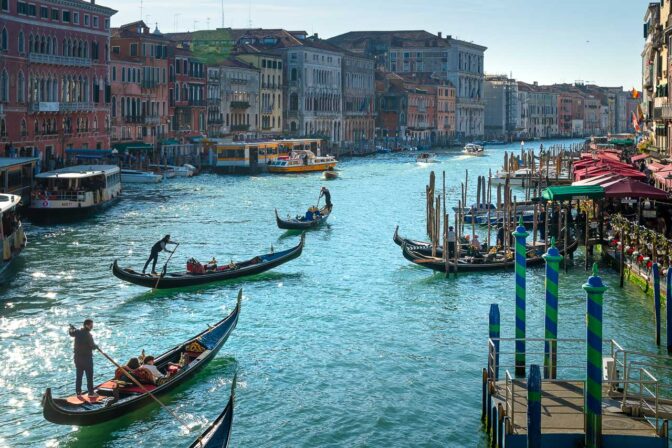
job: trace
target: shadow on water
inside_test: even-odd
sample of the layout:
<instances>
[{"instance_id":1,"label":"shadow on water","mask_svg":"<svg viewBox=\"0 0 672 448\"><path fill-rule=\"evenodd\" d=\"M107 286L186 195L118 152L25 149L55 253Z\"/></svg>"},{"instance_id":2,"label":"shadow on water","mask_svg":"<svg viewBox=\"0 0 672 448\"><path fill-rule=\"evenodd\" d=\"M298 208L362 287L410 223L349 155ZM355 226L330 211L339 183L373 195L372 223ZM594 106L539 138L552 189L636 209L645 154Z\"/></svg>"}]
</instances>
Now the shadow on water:
<instances>
[{"instance_id":1,"label":"shadow on water","mask_svg":"<svg viewBox=\"0 0 672 448\"><path fill-rule=\"evenodd\" d=\"M126 430L130 426L139 422L156 421L158 413L165 412L155 401L137 410L110 421L93 426L81 427L68 435L64 447L85 447L102 446L119 439L122 435L117 432ZM216 375L232 378L238 369L238 362L234 357L226 356L213 359L204 369L170 391L157 397L162 403L178 414L184 420L186 413L176 408L180 400L192 401L186 394L189 388ZM190 428L190 432L195 440L205 428L198 424ZM229 395L222 393L222 410L226 404L225 399ZM180 425L171 417L167 420L175 425Z\"/></svg>"},{"instance_id":2,"label":"shadow on water","mask_svg":"<svg viewBox=\"0 0 672 448\"><path fill-rule=\"evenodd\" d=\"M120 304L118 308L123 308L127 306L152 300L173 299L178 298L184 301L192 301L199 302L203 300L199 295L199 293L211 292L217 289L222 289L222 293L231 294L235 294L239 288L245 289L245 285L268 282L272 282L292 280L297 280L302 278L304 274L300 272L292 273L265 272L260 274L238 279L225 280L205 285L201 285L186 287L154 290L148 289L143 293L134 296Z\"/></svg>"}]
</instances>

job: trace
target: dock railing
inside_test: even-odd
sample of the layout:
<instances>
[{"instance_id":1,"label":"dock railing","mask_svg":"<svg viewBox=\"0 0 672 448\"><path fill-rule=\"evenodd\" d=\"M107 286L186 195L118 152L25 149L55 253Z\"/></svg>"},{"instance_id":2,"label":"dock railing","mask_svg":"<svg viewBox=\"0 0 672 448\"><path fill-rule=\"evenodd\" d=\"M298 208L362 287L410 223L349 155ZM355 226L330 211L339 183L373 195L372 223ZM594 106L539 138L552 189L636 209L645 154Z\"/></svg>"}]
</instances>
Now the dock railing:
<instances>
[{"instance_id":1,"label":"dock railing","mask_svg":"<svg viewBox=\"0 0 672 448\"><path fill-rule=\"evenodd\" d=\"M627 351L614 339L604 339L603 344L604 375L602 384L607 391L602 400L618 400L623 411L646 422L659 434L667 433L666 419L672 412L672 361L666 357L649 353ZM552 349L553 345L559 348L556 353L558 361L557 369L558 374L556 379L542 379L542 385L568 383L582 386L584 397L587 392L585 377L586 368L585 339L566 339L548 340L541 338L526 338L526 371L532 363L543 365L544 354L544 343L554 341L558 344L547 344ZM516 399L527 393L526 378L516 378L512 373L515 368L515 346L516 338L488 338L488 361L487 370L488 380L494 383L498 382L500 369L504 374L504 410L510 421L510 431L515 427ZM667 381L661 383L651 370L659 372ZM669 400L661 398L661 391L668 391ZM585 420L582 428L573 428L579 431L585 431ZM669 404L668 409L660 405L664 403Z\"/></svg>"}]
</instances>

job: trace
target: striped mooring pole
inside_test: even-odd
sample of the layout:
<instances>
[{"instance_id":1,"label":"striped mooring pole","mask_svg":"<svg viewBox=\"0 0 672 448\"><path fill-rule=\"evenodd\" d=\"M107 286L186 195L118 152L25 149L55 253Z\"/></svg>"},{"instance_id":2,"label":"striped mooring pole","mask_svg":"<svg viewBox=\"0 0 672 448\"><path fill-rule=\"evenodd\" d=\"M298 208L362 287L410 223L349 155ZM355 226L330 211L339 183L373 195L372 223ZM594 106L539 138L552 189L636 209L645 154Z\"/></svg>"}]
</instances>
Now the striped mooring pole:
<instances>
[{"instance_id":1,"label":"striped mooring pole","mask_svg":"<svg viewBox=\"0 0 672 448\"><path fill-rule=\"evenodd\" d=\"M593 274L583 286L587 296L587 317L586 321L587 333L587 374L585 400L585 428L585 447L590 448L599 448L601 444L602 424L602 358L603 298L606 288L598 274L596 262L593 266Z\"/></svg>"},{"instance_id":2,"label":"striped mooring pole","mask_svg":"<svg viewBox=\"0 0 672 448\"><path fill-rule=\"evenodd\" d=\"M667 348L668 354L672 354L672 269L668 268L667 274L666 291L666 311L667 333Z\"/></svg>"},{"instance_id":3,"label":"striped mooring pole","mask_svg":"<svg viewBox=\"0 0 672 448\"><path fill-rule=\"evenodd\" d=\"M559 269L560 263L564 259L555 245L555 239L552 237L550 246L546 254L542 255L546 263L545 294L546 301L545 308L545 325L544 378L549 379L555 379L557 375L557 364L558 312Z\"/></svg>"},{"instance_id":4,"label":"striped mooring pole","mask_svg":"<svg viewBox=\"0 0 672 448\"><path fill-rule=\"evenodd\" d=\"M515 312L515 376L519 378L525 378L526 370L526 346L525 342L526 332L526 239L529 234L523 225L522 216L520 216L518 226L513 234L515 238L515 289L516 293Z\"/></svg>"},{"instance_id":5,"label":"striped mooring pole","mask_svg":"<svg viewBox=\"0 0 672 448\"><path fill-rule=\"evenodd\" d=\"M655 337L656 345L660 346L661 340L661 303L660 280L660 271L658 263L653 263L652 268L652 272L654 292L655 321Z\"/></svg>"},{"instance_id":6,"label":"striped mooring pole","mask_svg":"<svg viewBox=\"0 0 672 448\"><path fill-rule=\"evenodd\" d=\"M498 379L499 368L500 334L500 312L497 304L491 304L489 314L489 338L492 340L494 348L494 359L489 359L488 362L494 362L493 371L494 378L490 378L496 382Z\"/></svg>"},{"instance_id":7,"label":"striped mooring pole","mask_svg":"<svg viewBox=\"0 0 672 448\"><path fill-rule=\"evenodd\" d=\"M541 448L541 389L542 385L540 367L536 364L531 364L527 384L527 436L527 448Z\"/></svg>"}]
</instances>

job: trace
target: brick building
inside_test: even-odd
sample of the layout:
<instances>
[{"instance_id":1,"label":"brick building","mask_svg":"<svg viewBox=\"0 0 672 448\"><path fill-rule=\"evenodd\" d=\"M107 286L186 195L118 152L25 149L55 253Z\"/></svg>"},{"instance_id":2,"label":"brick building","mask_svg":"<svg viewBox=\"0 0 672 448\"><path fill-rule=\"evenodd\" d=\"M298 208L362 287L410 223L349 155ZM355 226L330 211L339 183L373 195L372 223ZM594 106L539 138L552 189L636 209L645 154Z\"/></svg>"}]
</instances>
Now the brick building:
<instances>
[{"instance_id":1,"label":"brick building","mask_svg":"<svg viewBox=\"0 0 672 448\"><path fill-rule=\"evenodd\" d=\"M106 129L109 111L109 69L110 17L117 11L91 2L70 0L29 2L1 0L0 43L0 149L7 149L10 145L17 154L38 156L50 168L55 158L64 157L65 149L109 148L109 139Z\"/></svg>"}]
</instances>

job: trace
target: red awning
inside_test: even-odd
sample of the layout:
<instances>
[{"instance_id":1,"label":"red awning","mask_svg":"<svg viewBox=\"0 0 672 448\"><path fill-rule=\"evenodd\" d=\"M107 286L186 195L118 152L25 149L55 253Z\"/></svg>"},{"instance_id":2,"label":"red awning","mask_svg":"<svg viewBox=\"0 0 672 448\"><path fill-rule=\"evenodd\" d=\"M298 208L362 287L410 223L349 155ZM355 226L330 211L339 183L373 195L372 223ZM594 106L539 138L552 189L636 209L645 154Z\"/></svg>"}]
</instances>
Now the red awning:
<instances>
[{"instance_id":1,"label":"red awning","mask_svg":"<svg viewBox=\"0 0 672 448\"><path fill-rule=\"evenodd\" d=\"M649 158L651 156L648 154L639 154L634 156L630 159L632 163Z\"/></svg>"},{"instance_id":2,"label":"red awning","mask_svg":"<svg viewBox=\"0 0 672 448\"><path fill-rule=\"evenodd\" d=\"M574 173L575 180L579 181L584 179L589 178L612 174L613 175L620 175L625 177L640 178L646 178L646 174L631 168L627 169L607 166L597 166Z\"/></svg>"},{"instance_id":3,"label":"red awning","mask_svg":"<svg viewBox=\"0 0 672 448\"><path fill-rule=\"evenodd\" d=\"M664 200L668 199L669 195L667 192L631 178L624 178L619 181L605 186L605 197L616 198L646 198L656 200Z\"/></svg>"}]
</instances>

